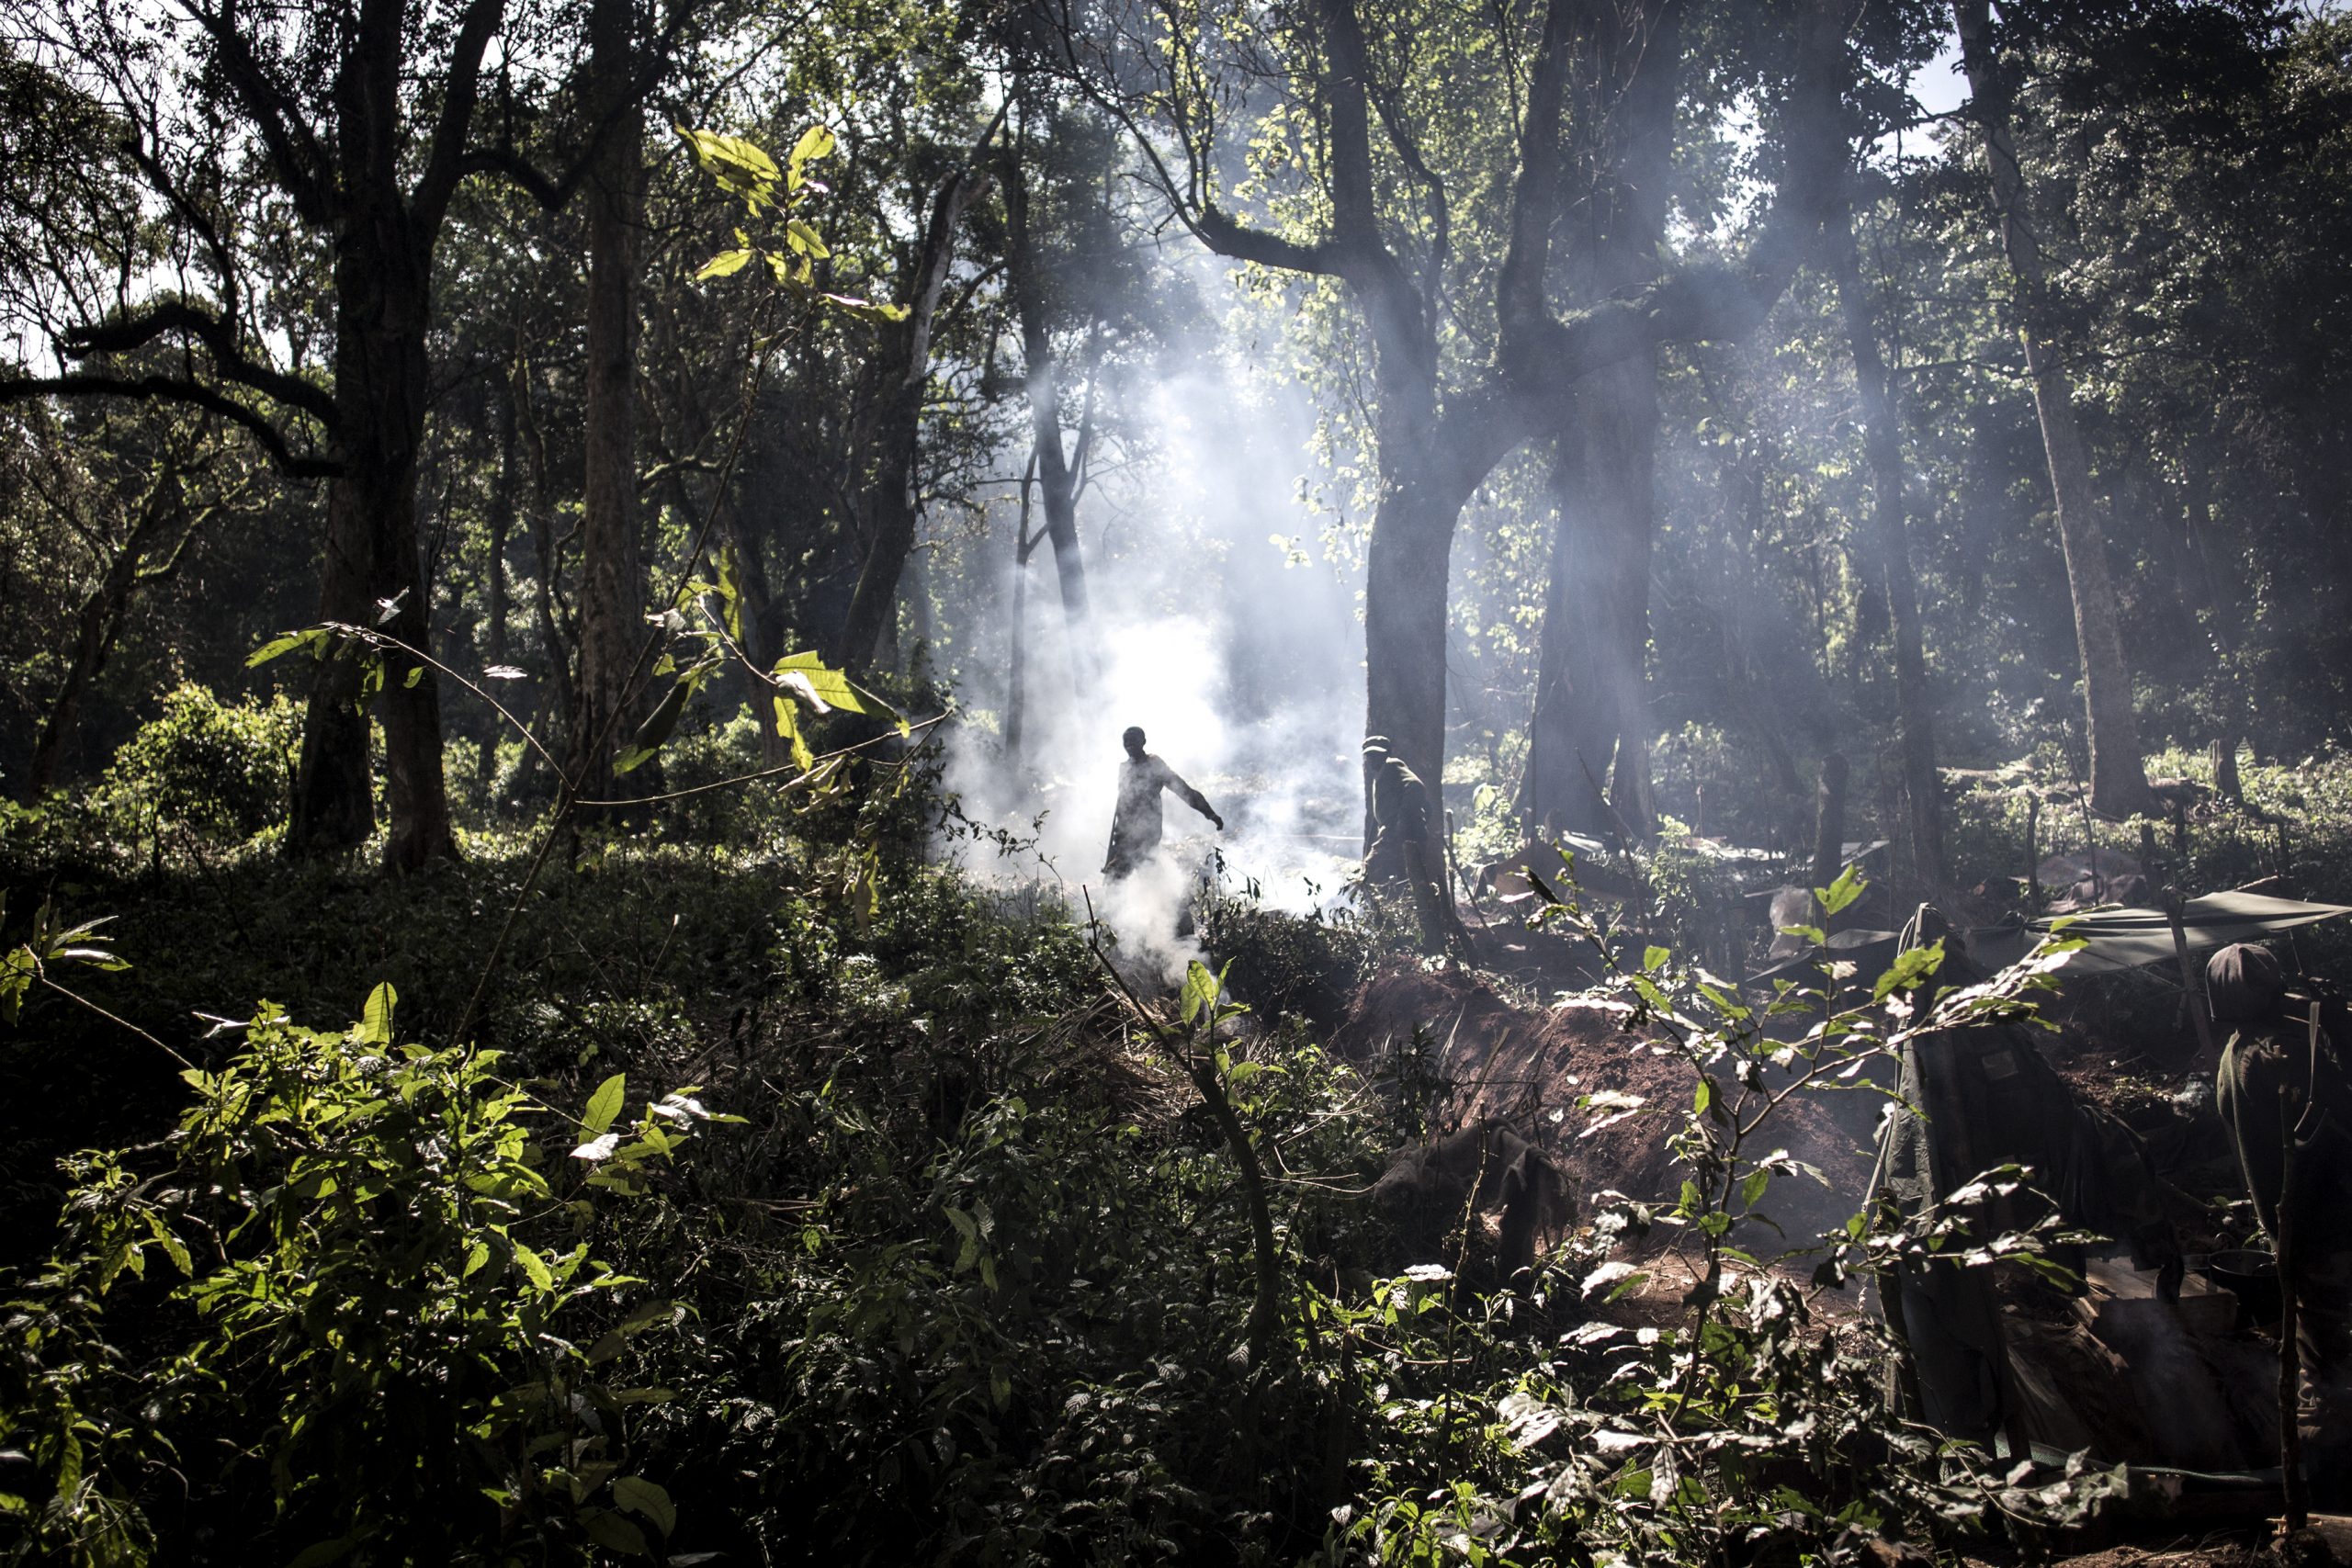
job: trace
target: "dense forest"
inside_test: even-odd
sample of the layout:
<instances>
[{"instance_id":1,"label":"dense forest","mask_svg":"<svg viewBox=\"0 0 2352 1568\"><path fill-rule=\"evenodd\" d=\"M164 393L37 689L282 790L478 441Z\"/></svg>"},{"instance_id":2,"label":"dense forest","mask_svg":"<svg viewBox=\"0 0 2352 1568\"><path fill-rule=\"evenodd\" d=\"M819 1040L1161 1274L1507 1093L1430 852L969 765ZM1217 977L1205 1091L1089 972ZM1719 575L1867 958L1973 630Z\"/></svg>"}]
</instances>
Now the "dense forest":
<instances>
[{"instance_id":1,"label":"dense forest","mask_svg":"<svg viewBox=\"0 0 2352 1568\"><path fill-rule=\"evenodd\" d=\"M0 1560L57 1563L1135 1562L1871 1564L2043 1562L2351 1560L2352 1239L2351 1075L2336 1058L2352 852L2352 14L2315 0L17 0L0 19Z\"/></svg>"}]
</instances>

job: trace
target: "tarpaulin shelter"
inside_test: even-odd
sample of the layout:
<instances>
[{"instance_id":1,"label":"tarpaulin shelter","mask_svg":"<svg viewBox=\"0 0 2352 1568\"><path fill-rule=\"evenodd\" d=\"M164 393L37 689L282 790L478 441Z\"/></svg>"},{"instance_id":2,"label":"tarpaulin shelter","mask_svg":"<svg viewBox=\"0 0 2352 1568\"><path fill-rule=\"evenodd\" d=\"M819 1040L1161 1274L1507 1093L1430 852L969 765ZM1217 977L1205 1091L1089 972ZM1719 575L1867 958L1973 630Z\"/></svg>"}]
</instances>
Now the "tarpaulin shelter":
<instances>
[{"instance_id":1,"label":"tarpaulin shelter","mask_svg":"<svg viewBox=\"0 0 2352 1568\"><path fill-rule=\"evenodd\" d=\"M2074 916L2035 920L2000 936L1989 931L1969 932L1970 953L1986 968L1999 968L2022 957L2038 942L2062 925L2064 937L2086 940L2089 945L2068 955L2064 972L2076 974L2110 972L2172 962L2176 956L2170 920L2162 909L2140 908L2098 908ZM2187 946L2194 953L2240 942L2258 942L2290 930L2352 913L2352 907L2299 901L2227 890L2187 900L2180 919Z\"/></svg>"},{"instance_id":2,"label":"tarpaulin shelter","mask_svg":"<svg viewBox=\"0 0 2352 1568\"><path fill-rule=\"evenodd\" d=\"M2170 921L2163 909L2113 907L2074 915L1969 929L1960 933L1973 962L1991 972L2021 960L2043 939L2056 933L2088 943L2067 956L2061 973L2072 975L2108 973L2172 963L2177 959ZM2223 891L2188 900L2182 909L2183 936L2192 953L2243 942L2259 942L2291 930L2352 913L2352 907L2299 901L2238 891ZM1859 977L1867 981L1894 959L1900 939L1894 931L1854 930L1833 934L1827 956L1856 963ZM1824 955L1817 951L1770 966L1752 978L1758 983L1782 976L1798 977Z\"/></svg>"}]
</instances>

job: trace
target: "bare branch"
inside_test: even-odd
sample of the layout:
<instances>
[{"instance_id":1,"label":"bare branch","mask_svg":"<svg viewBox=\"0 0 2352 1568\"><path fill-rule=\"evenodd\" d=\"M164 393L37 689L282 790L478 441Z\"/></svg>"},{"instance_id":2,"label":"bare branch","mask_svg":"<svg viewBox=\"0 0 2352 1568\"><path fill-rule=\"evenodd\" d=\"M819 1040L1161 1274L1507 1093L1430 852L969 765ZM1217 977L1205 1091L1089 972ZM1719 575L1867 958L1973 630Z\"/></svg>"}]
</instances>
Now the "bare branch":
<instances>
[{"instance_id":1,"label":"bare branch","mask_svg":"<svg viewBox=\"0 0 2352 1568\"><path fill-rule=\"evenodd\" d=\"M235 400L216 389L160 375L131 378L81 373L44 378L0 376L0 405L50 396L84 397L96 396L184 403L214 412L247 430L263 446L281 472L297 479L336 478L343 466L334 460L295 453L281 432L255 410Z\"/></svg>"},{"instance_id":2,"label":"bare branch","mask_svg":"<svg viewBox=\"0 0 2352 1568\"><path fill-rule=\"evenodd\" d=\"M70 330L62 335L62 347L70 357L128 352L164 335L177 333L204 344L220 375L334 429L338 413L331 393L311 382L248 358L238 345L235 324L184 299L168 299L134 313Z\"/></svg>"}]
</instances>

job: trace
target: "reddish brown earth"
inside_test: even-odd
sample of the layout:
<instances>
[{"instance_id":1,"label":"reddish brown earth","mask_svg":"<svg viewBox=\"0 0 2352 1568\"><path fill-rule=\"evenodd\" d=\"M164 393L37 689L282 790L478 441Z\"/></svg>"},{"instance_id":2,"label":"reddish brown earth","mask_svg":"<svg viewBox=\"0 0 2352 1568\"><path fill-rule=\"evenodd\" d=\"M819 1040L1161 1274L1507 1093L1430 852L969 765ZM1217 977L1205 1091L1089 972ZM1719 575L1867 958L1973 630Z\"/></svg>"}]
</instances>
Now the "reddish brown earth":
<instances>
[{"instance_id":1,"label":"reddish brown earth","mask_svg":"<svg viewBox=\"0 0 2352 1568\"><path fill-rule=\"evenodd\" d=\"M1642 1200L1672 1201L1688 1171L1666 1146L1698 1087L1697 1072L1674 1048L1627 1030L1624 1009L1577 998L1543 1008L1517 1004L1480 975L1458 969L1432 971L1401 961L1374 975L1357 992L1332 1043L1353 1061L1369 1065L1419 1029L1441 1075L1454 1087L1449 1114L1505 1120L1553 1151L1588 1196L1611 1190ZM1784 1103L1754 1134L1753 1154L1781 1148L1825 1172L1829 1188L1783 1175L1763 1204L1796 1240L1842 1220L1858 1207L1870 1170L1869 1134L1878 1102L1874 1096L1801 1095ZM1645 1109L1618 1120L1611 1111L1581 1109L1579 1101L1606 1090L1642 1098Z\"/></svg>"}]
</instances>

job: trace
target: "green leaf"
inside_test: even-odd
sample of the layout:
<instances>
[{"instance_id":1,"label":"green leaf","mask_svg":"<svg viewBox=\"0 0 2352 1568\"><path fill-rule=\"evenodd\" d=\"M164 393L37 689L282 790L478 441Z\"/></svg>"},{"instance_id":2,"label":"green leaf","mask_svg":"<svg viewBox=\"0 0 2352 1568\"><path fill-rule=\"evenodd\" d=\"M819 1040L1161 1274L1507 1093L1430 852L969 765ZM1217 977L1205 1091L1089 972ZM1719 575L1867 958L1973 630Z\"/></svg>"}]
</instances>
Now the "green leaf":
<instances>
[{"instance_id":1,"label":"green leaf","mask_svg":"<svg viewBox=\"0 0 2352 1568\"><path fill-rule=\"evenodd\" d=\"M634 1556L650 1556L650 1547L642 1532L616 1511L599 1510L581 1513L580 1521L586 1534L598 1544L609 1550Z\"/></svg>"},{"instance_id":2,"label":"green leaf","mask_svg":"<svg viewBox=\"0 0 2352 1568\"><path fill-rule=\"evenodd\" d=\"M830 155L836 150L837 142L832 132L825 126L817 123L804 131L788 156L786 180L788 187L796 189L803 183L807 164Z\"/></svg>"},{"instance_id":3,"label":"green leaf","mask_svg":"<svg viewBox=\"0 0 2352 1568\"><path fill-rule=\"evenodd\" d=\"M640 726L629 745L615 761L614 771L616 775L628 773L652 757L673 731L682 716L694 683L689 678L682 678L673 685L661 703Z\"/></svg>"},{"instance_id":4,"label":"green leaf","mask_svg":"<svg viewBox=\"0 0 2352 1568\"><path fill-rule=\"evenodd\" d=\"M1668 949L1659 946L1653 945L1646 947L1642 966L1645 970L1656 971L1667 963L1671 956Z\"/></svg>"},{"instance_id":5,"label":"green leaf","mask_svg":"<svg viewBox=\"0 0 2352 1568\"><path fill-rule=\"evenodd\" d=\"M1180 1002L1182 1019L1187 1025L1192 1024L1204 1009L1211 1010L1222 989L1222 981L1196 959L1189 964Z\"/></svg>"},{"instance_id":6,"label":"green leaf","mask_svg":"<svg viewBox=\"0 0 2352 1568\"><path fill-rule=\"evenodd\" d=\"M775 204L775 190L783 176L772 158L754 143L744 139L681 126L673 128L694 153L699 164L724 190L744 200L748 209L754 212Z\"/></svg>"},{"instance_id":7,"label":"green leaf","mask_svg":"<svg viewBox=\"0 0 2352 1568\"><path fill-rule=\"evenodd\" d=\"M289 1561L287 1568L318 1568L340 1561L349 1553L355 1542L349 1536L317 1541L305 1548Z\"/></svg>"},{"instance_id":8,"label":"green leaf","mask_svg":"<svg viewBox=\"0 0 2352 1568\"><path fill-rule=\"evenodd\" d=\"M1859 898L1867 886L1858 863L1849 865L1829 887L1815 889L1815 894L1826 914L1833 916L1844 910Z\"/></svg>"},{"instance_id":9,"label":"green leaf","mask_svg":"<svg viewBox=\"0 0 2352 1568\"><path fill-rule=\"evenodd\" d=\"M623 1476L611 1483L614 1497L621 1507L650 1519L666 1537L675 1532L676 1511L669 1494L658 1483L639 1476Z\"/></svg>"},{"instance_id":10,"label":"green leaf","mask_svg":"<svg viewBox=\"0 0 2352 1568\"><path fill-rule=\"evenodd\" d=\"M604 1134L616 1118L624 1103L626 1089L626 1077L624 1073L613 1075L602 1082L589 1100L583 1114L582 1124L591 1134Z\"/></svg>"},{"instance_id":11,"label":"green leaf","mask_svg":"<svg viewBox=\"0 0 2352 1568\"><path fill-rule=\"evenodd\" d=\"M1927 947L1909 949L1898 954L1892 965L1879 976L1873 987L1873 999L1881 1001L1898 989L1911 989L1929 979L1939 971L1945 957L1943 940L1939 940Z\"/></svg>"},{"instance_id":12,"label":"green leaf","mask_svg":"<svg viewBox=\"0 0 2352 1568\"><path fill-rule=\"evenodd\" d=\"M780 659L773 669L777 682L787 687L814 705L820 713L834 709L861 714L868 711L846 673L824 666L820 654L808 650Z\"/></svg>"},{"instance_id":13,"label":"green leaf","mask_svg":"<svg viewBox=\"0 0 2352 1568\"><path fill-rule=\"evenodd\" d=\"M324 628L313 628L309 630L285 635L268 641L247 658L247 668L256 667L296 649L322 643L325 636Z\"/></svg>"},{"instance_id":14,"label":"green leaf","mask_svg":"<svg viewBox=\"0 0 2352 1568\"><path fill-rule=\"evenodd\" d=\"M1769 1185L1771 1172L1768 1169L1758 1168L1743 1179L1739 1190L1743 1208L1753 1209L1762 1197Z\"/></svg>"},{"instance_id":15,"label":"green leaf","mask_svg":"<svg viewBox=\"0 0 2352 1568\"><path fill-rule=\"evenodd\" d=\"M815 228L804 220L796 219L789 221L786 226L789 242L796 251L819 258L829 257L831 253Z\"/></svg>"},{"instance_id":16,"label":"green leaf","mask_svg":"<svg viewBox=\"0 0 2352 1568\"><path fill-rule=\"evenodd\" d=\"M772 699L778 736L787 743L796 766L805 772L814 766L814 756L797 723L796 704L780 694Z\"/></svg>"},{"instance_id":17,"label":"green leaf","mask_svg":"<svg viewBox=\"0 0 2352 1568\"><path fill-rule=\"evenodd\" d=\"M549 1266L542 1257L528 1247L518 1242L514 1244L514 1252L515 1259L532 1283L541 1291L553 1291L555 1283L553 1273Z\"/></svg>"},{"instance_id":18,"label":"green leaf","mask_svg":"<svg viewBox=\"0 0 2352 1568\"><path fill-rule=\"evenodd\" d=\"M370 994L365 1005L357 1042L364 1044L390 1045L393 1037L394 1013L399 995L394 987L388 981L379 984Z\"/></svg>"},{"instance_id":19,"label":"green leaf","mask_svg":"<svg viewBox=\"0 0 2352 1568\"><path fill-rule=\"evenodd\" d=\"M949 1208L944 1213L961 1239L961 1247L954 1269L959 1273L970 1269L978 1259L979 1249L979 1235L978 1224L973 1216L960 1209Z\"/></svg>"},{"instance_id":20,"label":"green leaf","mask_svg":"<svg viewBox=\"0 0 2352 1568\"><path fill-rule=\"evenodd\" d=\"M721 252L706 263L693 276L693 281L729 276L741 271L753 258L757 252L751 248L736 248Z\"/></svg>"}]
</instances>

